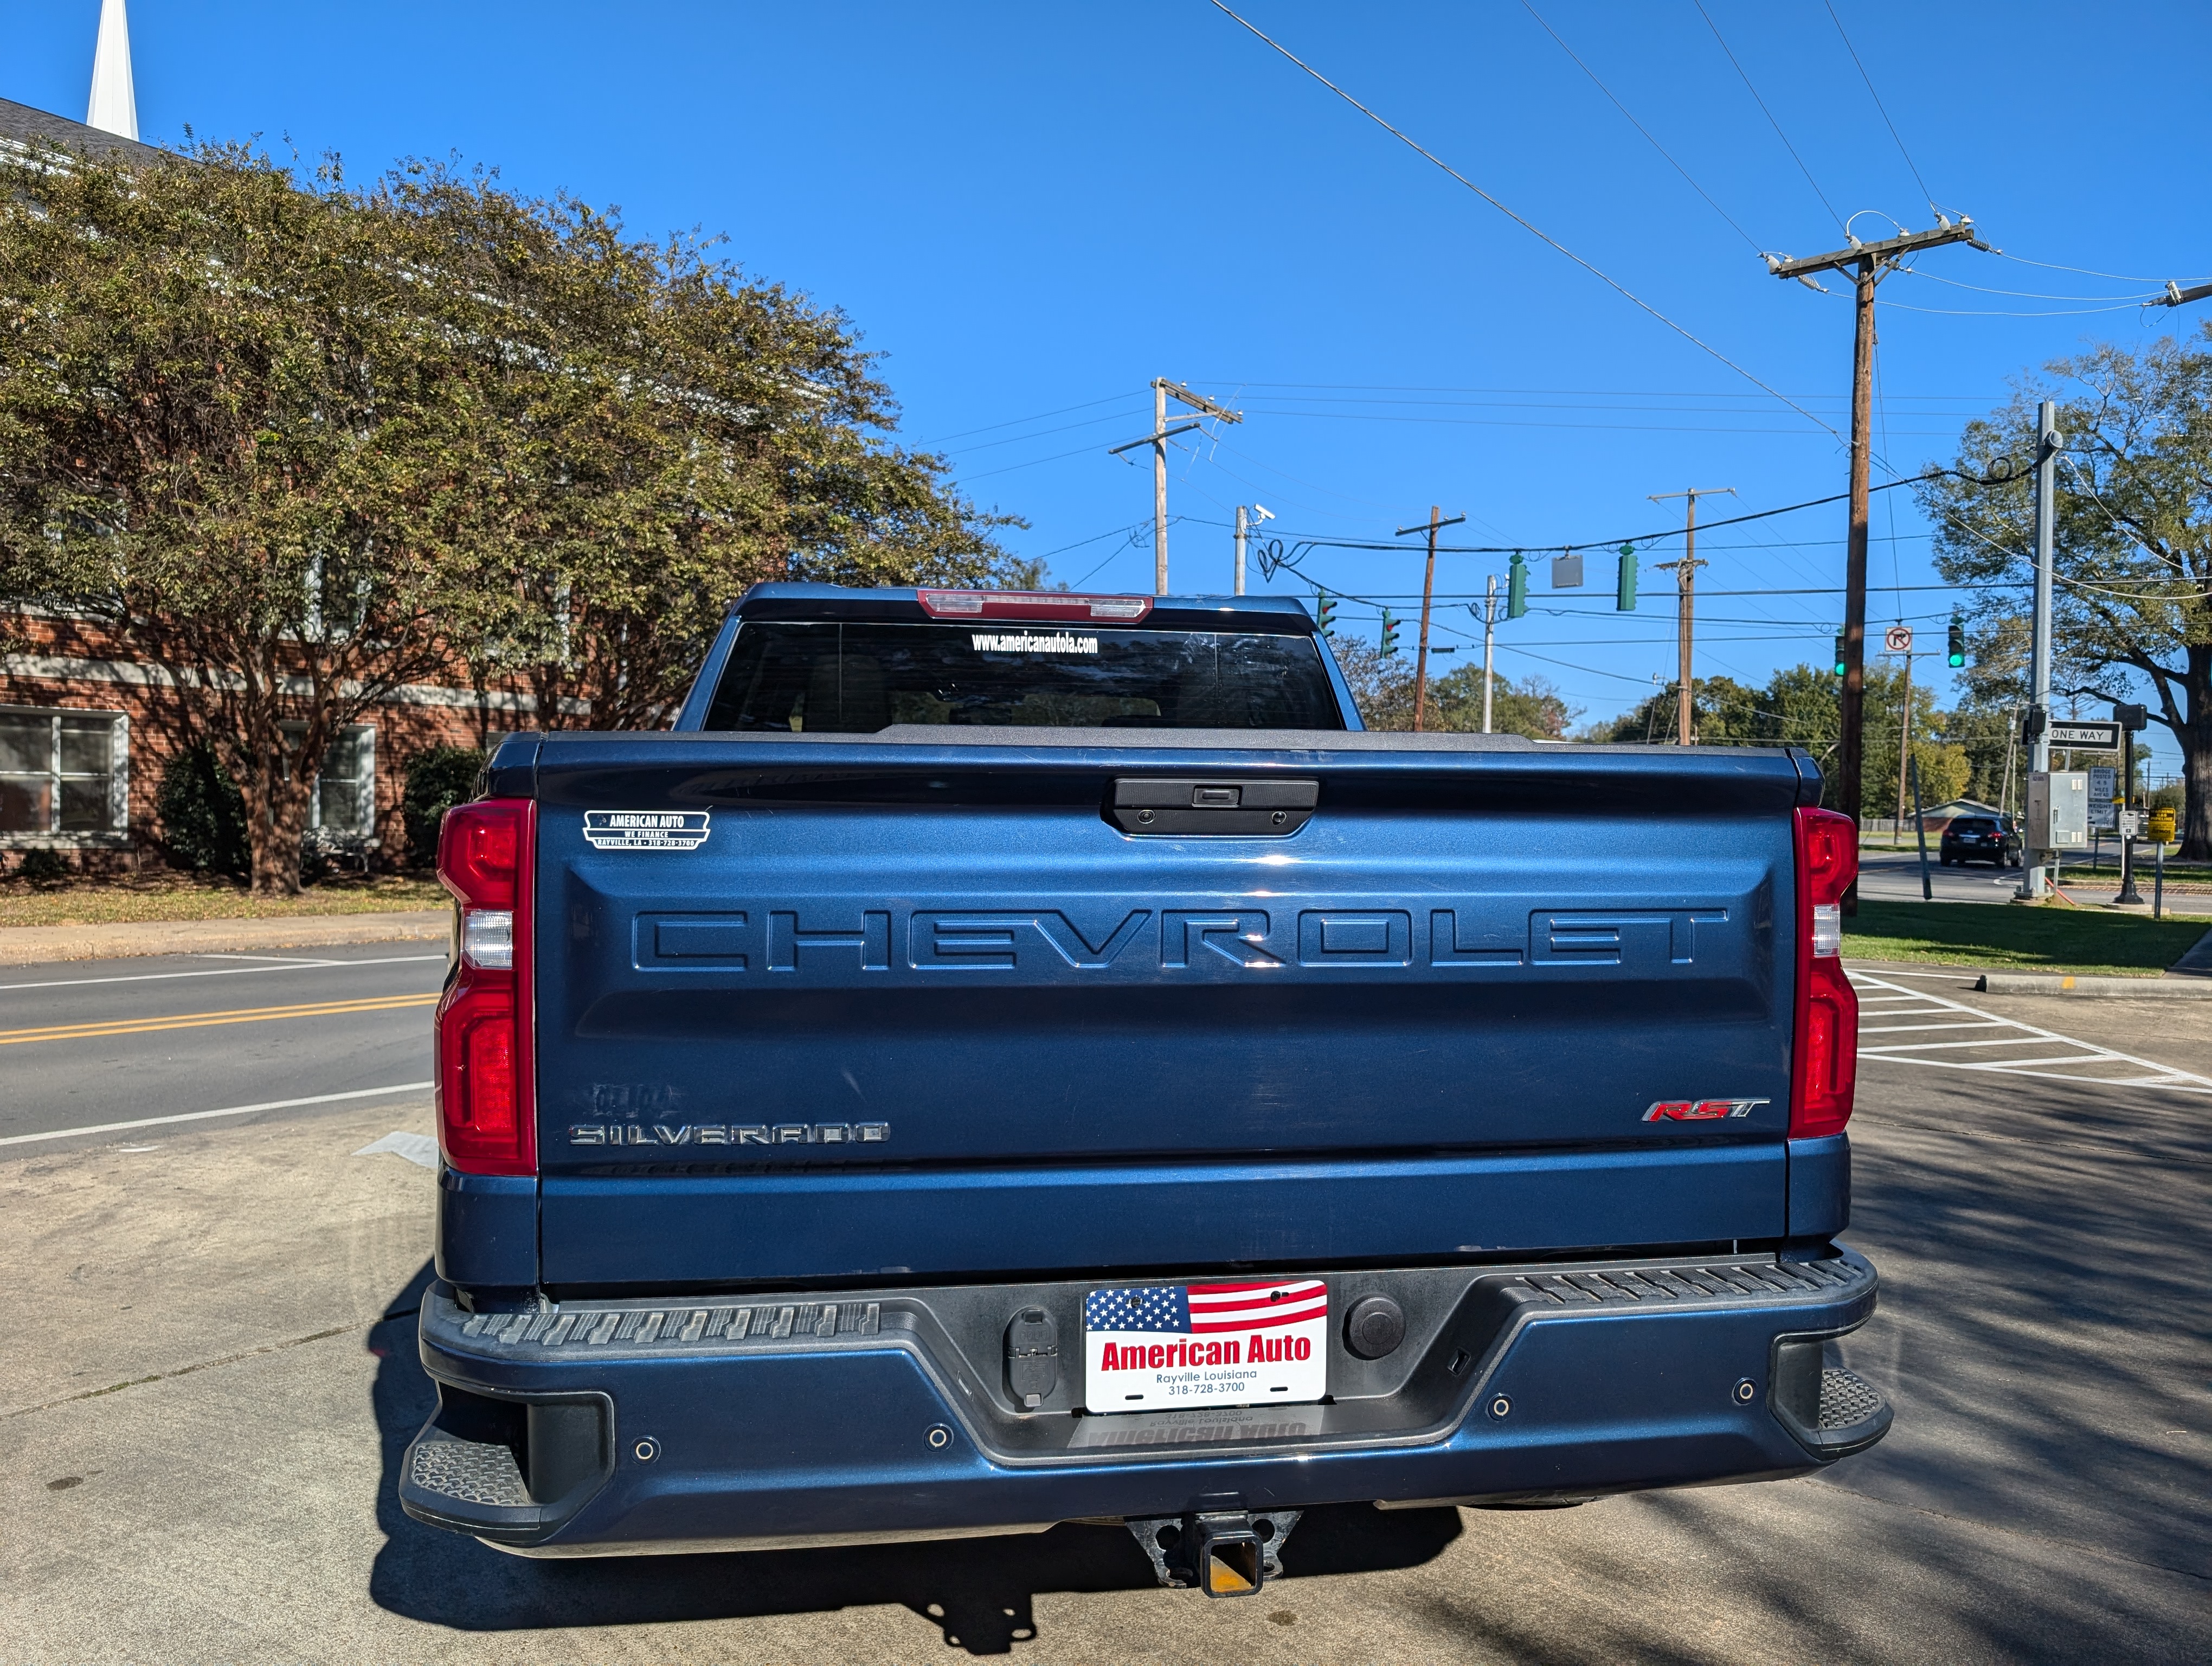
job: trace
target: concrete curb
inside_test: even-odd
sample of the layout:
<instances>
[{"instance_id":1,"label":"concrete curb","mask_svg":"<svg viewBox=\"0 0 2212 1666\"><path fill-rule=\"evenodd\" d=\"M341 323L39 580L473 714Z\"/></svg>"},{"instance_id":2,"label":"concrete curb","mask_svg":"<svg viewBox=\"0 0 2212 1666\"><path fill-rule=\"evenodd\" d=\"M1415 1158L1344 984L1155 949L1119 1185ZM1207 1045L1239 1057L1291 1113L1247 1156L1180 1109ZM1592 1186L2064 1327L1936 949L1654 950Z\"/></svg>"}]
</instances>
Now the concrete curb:
<instances>
[{"instance_id":1,"label":"concrete curb","mask_svg":"<svg viewBox=\"0 0 2212 1666\"><path fill-rule=\"evenodd\" d=\"M16 966L54 962L191 953L243 952L390 941L444 939L449 932L451 915L445 909L369 913L179 921L131 922L73 926L0 927L0 965Z\"/></svg>"},{"instance_id":2,"label":"concrete curb","mask_svg":"<svg viewBox=\"0 0 2212 1666\"><path fill-rule=\"evenodd\" d=\"M1973 987L1983 993L2137 999L2166 999L2212 1000L2212 978L2102 976L1992 972L1983 975Z\"/></svg>"},{"instance_id":3,"label":"concrete curb","mask_svg":"<svg viewBox=\"0 0 2212 1666\"><path fill-rule=\"evenodd\" d=\"M2175 973L2212 979L2212 929L2208 929L2204 935L2169 969L2169 976Z\"/></svg>"}]
</instances>

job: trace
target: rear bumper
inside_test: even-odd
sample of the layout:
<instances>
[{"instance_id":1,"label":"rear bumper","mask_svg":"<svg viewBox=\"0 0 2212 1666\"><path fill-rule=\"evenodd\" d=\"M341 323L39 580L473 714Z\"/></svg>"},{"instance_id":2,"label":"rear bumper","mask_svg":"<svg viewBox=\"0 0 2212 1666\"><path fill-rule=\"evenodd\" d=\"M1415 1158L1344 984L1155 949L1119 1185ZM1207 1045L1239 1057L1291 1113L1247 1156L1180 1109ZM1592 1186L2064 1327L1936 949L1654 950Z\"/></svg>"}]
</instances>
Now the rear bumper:
<instances>
[{"instance_id":1,"label":"rear bumper","mask_svg":"<svg viewBox=\"0 0 2212 1666\"><path fill-rule=\"evenodd\" d=\"M1880 1439L1891 1414L1877 1393L1830 1364L1828 1344L1872 1316L1877 1280L1864 1259L1839 1250L1812 1262L1741 1257L1331 1274L1335 1314L1368 1292L1389 1292L1407 1313L1406 1341L1384 1360L1360 1361L1332 1338L1328 1404L1081 1417L1079 1308L1085 1284L841 1294L834 1302L761 1297L567 1303L514 1314L468 1314L439 1286L422 1310L421 1353L442 1402L402 1465L401 1502L414 1517L535 1555L580 1555L775 1547L1024 1530L1076 1518L1174 1516L1199 1509L1291 1509L1340 1501L1546 1502L1626 1490L1799 1473ZM998 1344L1007 1315L1029 1305L1060 1316L1059 1382L1036 1412L1018 1408Z\"/></svg>"}]
</instances>

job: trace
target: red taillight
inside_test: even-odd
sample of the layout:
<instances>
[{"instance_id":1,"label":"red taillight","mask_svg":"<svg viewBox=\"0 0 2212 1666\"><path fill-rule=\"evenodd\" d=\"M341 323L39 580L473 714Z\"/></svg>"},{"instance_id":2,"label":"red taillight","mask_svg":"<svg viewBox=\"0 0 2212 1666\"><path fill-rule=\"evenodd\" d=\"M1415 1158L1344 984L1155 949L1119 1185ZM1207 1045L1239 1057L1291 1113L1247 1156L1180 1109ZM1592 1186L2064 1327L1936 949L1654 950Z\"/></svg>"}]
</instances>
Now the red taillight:
<instances>
[{"instance_id":1,"label":"red taillight","mask_svg":"<svg viewBox=\"0 0 2212 1666\"><path fill-rule=\"evenodd\" d=\"M440 836L439 878L459 909L455 974L439 1006L434 1032L435 1086L441 1147L449 1166L467 1173L525 1176L536 1172L533 1110L530 905L536 805L526 800L492 800L457 806L447 812Z\"/></svg>"},{"instance_id":2,"label":"red taillight","mask_svg":"<svg viewBox=\"0 0 2212 1666\"><path fill-rule=\"evenodd\" d=\"M921 589L916 599L932 618L1024 620L1045 623L1135 623L1145 619L1152 607L1150 596L1099 595L1044 593Z\"/></svg>"},{"instance_id":3,"label":"red taillight","mask_svg":"<svg viewBox=\"0 0 2212 1666\"><path fill-rule=\"evenodd\" d=\"M1819 1137L1843 1133L1852 1112L1859 1010L1856 997L1840 964L1840 903L1856 875L1858 859L1856 825L1847 817L1824 810L1801 807L1795 812L1797 909L1796 987L1790 1134L1793 1137Z\"/></svg>"}]
</instances>

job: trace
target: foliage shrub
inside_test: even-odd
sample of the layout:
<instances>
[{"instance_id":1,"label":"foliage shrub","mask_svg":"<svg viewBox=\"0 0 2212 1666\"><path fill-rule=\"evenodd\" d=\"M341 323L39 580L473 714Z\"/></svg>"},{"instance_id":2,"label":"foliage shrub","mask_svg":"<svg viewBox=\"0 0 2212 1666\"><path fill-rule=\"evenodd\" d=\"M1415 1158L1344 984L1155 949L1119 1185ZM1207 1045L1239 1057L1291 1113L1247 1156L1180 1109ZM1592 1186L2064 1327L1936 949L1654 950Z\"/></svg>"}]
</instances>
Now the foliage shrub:
<instances>
[{"instance_id":1,"label":"foliage shrub","mask_svg":"<svg viewBox=\"0 0 2212 1666\"><path fill-rule=\"evenodd\" d=\"M163 845L172 864L194 872L245 877L251 868L246 813L240 793L211 747L191 747L173 757L165 769L156 804Z\"/></svg>"},{"instance_id":2,"label":"foliage shrub","mask_svg":"<svg viewBox=\"0 0 2212 1666\"><path fill-rule=\"evenodd\" d=\"M35 886L43 887L65 883L73 876L70 860L61 851L42 847L25 850L17 867L17 877Z\"/></svg>"},{"instance_id":3,"label":"foliage shrub","mask_svg":"<svg viewBox=\"0 0 2212 1666\"><path fill-rule=\"evenodd\" d=\"M477 779L487 757L480 749L442 745L416 754L406 764L402 801L407 844L405 860L412 866L425 867L434 862L441 822L447 809L468 800L476 793Z\"/></svg>"}]
</instances>

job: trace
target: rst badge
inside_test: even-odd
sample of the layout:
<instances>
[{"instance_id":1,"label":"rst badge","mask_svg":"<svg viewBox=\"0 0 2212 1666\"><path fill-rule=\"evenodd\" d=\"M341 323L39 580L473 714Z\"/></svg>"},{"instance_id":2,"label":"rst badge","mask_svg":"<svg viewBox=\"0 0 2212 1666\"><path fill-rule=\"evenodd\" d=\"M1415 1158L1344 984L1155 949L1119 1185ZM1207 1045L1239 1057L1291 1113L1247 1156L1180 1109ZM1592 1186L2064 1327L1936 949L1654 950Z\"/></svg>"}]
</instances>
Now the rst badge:
<instances>
[{"instance_id":1,"label":"rst badge","mask_svg":"<svg viewBox=\"0 0 2212 1666\"><path fill-rule=\"evenodd\" d=\"M709 833L710 811L593 811L585 812L583 833L587 843L600 850L693 850L706 842Z\"/></svg>"},{"instance_id":2,"label":"rst badge","mask_svg":"<svg viewBox=\"0 0 2212 1666\"><path fill-rule=\"evenodd\" d=\"M1769 1098L1712 1098L1661 1101L1653 1103L1640 1119L1648 1122L1659 1121L1692 1122L1747 1117L1754 1108L1773 1103Z\"/></svg>"}]
</instances>

